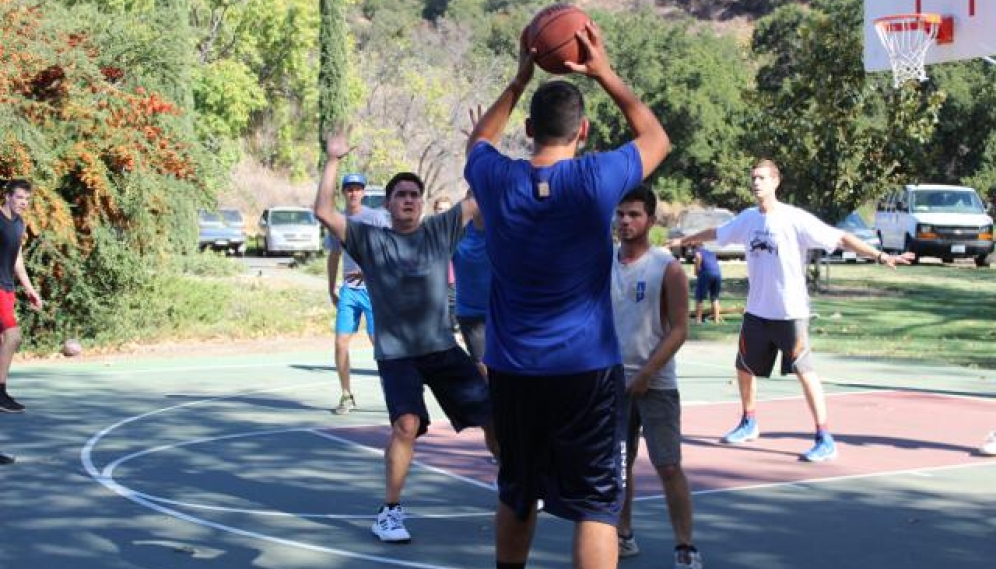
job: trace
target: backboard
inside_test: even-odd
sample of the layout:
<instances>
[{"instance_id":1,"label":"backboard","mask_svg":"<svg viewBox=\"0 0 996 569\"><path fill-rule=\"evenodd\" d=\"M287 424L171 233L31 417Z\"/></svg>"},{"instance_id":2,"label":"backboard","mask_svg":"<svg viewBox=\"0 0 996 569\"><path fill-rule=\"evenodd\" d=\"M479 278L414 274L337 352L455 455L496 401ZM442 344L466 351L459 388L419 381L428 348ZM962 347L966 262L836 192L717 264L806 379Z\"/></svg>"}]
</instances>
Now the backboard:
<instances>
[{"instance_id":1,"label":"backboard","mask_svg":"<svg viewBox=\"0 0 996 569\"><path fill-rule=\"evenodd\" d=\"M926 55L926 65L986 57L996 56L996 0L864 0L864 65L866 71L886 71L891 69L889 58L875 30L874 20L881 17L898 14L921 13L932 13L951 17L953 24L952 37L949 43L938 43L930 48Z\"/></svg>"}]
</instances>

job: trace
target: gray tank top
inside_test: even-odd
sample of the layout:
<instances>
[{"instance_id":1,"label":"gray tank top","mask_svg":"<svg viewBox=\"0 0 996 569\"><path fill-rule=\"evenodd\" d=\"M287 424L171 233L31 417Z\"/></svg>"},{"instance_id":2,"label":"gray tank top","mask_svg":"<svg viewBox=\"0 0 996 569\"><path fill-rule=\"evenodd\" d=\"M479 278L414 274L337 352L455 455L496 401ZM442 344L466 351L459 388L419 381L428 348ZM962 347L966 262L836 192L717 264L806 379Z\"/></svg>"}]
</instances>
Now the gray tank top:
<instances>
[{"instance_id":1,"label":"gray tank top","mask_svg":"<svg viewBox=\"0 0 996 569\"><path fill-rule=\"evenodd\" d=\"M666 267L676 260L671 254L659 248L652 248L635 262L625 265L619 262L618 247L614 250L612 273L612 298L616 333L619 340L624 368L627 380L639 371L668 332L667 324L661 322L661 294ZM671 358L650 380L649 388L659 390L678 389L675 358Z\"/></svg>"}]
</instances>

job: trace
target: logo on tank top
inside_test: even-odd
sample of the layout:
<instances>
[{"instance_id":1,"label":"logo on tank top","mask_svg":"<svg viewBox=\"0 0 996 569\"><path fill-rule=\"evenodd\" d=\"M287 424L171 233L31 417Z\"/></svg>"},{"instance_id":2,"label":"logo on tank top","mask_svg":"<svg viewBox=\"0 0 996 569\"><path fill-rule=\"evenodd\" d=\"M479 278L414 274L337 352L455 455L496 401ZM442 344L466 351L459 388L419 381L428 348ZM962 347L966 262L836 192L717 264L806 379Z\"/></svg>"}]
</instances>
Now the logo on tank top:
<instances>
[{"instance_id":1,"label":"logo on tank top","mask_svg":"<svg viewBox=\"0 0 996 569\"><path fill-rule=\"evenodd\" d=\"M646 293L646 281L639 281L635 284L634 291L634 297L636 302L640 302L644 300Z\"/></svg>"}]
</instances>

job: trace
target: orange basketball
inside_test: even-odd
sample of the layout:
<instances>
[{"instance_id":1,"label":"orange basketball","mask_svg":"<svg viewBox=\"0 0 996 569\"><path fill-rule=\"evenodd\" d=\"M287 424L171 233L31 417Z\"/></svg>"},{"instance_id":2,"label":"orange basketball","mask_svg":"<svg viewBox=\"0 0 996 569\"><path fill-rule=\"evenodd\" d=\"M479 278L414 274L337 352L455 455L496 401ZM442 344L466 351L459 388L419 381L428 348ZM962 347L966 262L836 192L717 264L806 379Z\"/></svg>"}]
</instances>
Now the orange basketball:
<instances>
[{"instance_id":1,"label":"orange basketball","mask_svg":"<svg viewBox=\"0 0 996 569\"><path fill-rule=\"evenodd\" d=\"M580 63L584 56L584 49L575 34L590 21L590 17L580 9L570 4L554 4L543 9L537 13L525 30L526 45L536 50L535 63L549 73L558 74L567 73L571 70L564 65L566 61Z\"/></svg>"}]
</instances>

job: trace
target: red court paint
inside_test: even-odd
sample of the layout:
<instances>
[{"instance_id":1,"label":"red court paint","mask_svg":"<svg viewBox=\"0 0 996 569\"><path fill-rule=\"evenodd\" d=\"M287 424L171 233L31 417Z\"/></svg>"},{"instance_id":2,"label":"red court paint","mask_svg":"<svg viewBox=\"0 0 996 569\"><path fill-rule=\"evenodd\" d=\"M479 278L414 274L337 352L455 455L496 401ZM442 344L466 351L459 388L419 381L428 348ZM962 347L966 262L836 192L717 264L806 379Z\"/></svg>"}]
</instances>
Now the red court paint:
<instances>
[{"instance_id":1,"label":"red court paint","mask_svg":"<svg viewBox=\"0 0 996 569\"><path fill-rule=\"evenodd\" d=\"M719 403L689 406L683 409L684 466L694 492L729 490L746 487L960 465L994 459L975 455L975 450L985 434L994 428L996 401L925 393L889 391L831 395L827 398L831 429L837 441L840 457L834 461L817 465L798 461L798 455L812 445L813 424L802 398L759 402L757 414L762 438L746 445L732 446L719 443L719 438L739 420L740 403ZM493 483L497 467L489 464L480 429L468 429L459 434L437 423L417 443L415 461L487 484ZM336 435L370 447L383 448L390 430L386 426L332 429ZM640 458L636 466L637 495L660 495L661 487L641 445Z\"/></svg>"}]
</instances>

